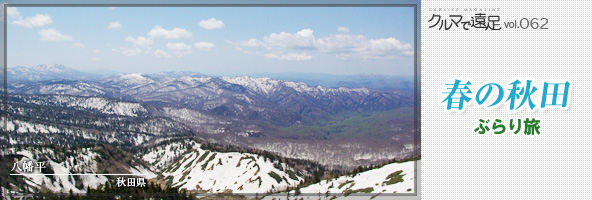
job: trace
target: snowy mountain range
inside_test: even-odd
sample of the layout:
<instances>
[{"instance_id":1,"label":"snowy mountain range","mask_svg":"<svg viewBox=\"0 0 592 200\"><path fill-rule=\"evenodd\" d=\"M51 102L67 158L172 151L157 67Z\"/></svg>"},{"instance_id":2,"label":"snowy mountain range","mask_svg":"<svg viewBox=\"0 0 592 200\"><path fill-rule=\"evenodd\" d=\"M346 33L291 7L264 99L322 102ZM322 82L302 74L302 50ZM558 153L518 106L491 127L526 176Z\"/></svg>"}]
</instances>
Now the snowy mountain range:
<instances>
[{"instance_id":1,"label":"snowy mountain range","mask_svg":"<svg viewBox=\"0 0 592 200\"><path fill-rule=\"evenodd\" d=\"M90 80L98 78L99 76L94 74L81 72L67 67L63 65L59 64L43 64L38 66L28 67L20 66L9 68L7 70L8 80L9 82L16 81L32 81L55 80L59 80L63 79L70 80L74 79L77 80Z\"/></svg>"},{"instance_id":2,"label":"snowy mountain range","mask_svg":"<svg viewBox=\"0 0 592 200\"><path fill-rule=\"evenodd\" d=\"M321 86L333 88L345 87L354 88L366 87L367 88L382 90L390 90L394 89L408 92L412 92L414 88L412 76L395 76L371 74L343 75L337 75L318 73L301 73L294 72L290 73L260 73L250 74L249 77L260 78L270 78L278 80L284 80L296 82L301 82L311 86ZM9 82L14 81L30 81L53 80L95 80L115 74L122 74L117 72L108 70L94 70L91 72L81 72L67 67L61 64L44 64L30 67L20 66L8 68ZM167 71L147 75L153 78L158 78L203 77L210 77L204 74L188 71Z\"/></svg>"},{"instance_id":3,"label":"snowy mountain range","mask_svg":"<svg viewBox=\"0 0 592 200\"><path fill-rule=\"evenodd\" d=\"M53 142L67 142L71 136L80 139L125 144L140 144L153 138L168 135L198 135L210 138L222 143L256 148L300 159L313 159L326 165L352 167L395 157L407 157L410 152L409 147L414 141L413 129L412 94L396 90L377 90L365 88L331 88L320 86L310 86L305 83L267 78L237 77L209 77L195 72L164 72L155 74L121 74L103 77L96 80L56 79L33 81L10 81L8 86L10 109L15 113L9 121L9 130L19 133L44 131L59 135ZM34 68L42 74L60 73L75 74L75 70L59 65L41 65ZM308 153L310 149L334 151L333 159L326 159L321 155ZM48 140L34 135L27 135L28 140ZM14 71L16 76L25 76ZM374 149L365 153L363 149ZM72 129L72 125L80 128Z\"/></svg>"},{"instance_id":4,"label":"snowy mountain range","mask_svg":"<svg viewBox=\"0 0 592 200\"><path fill-rule=\"evenodd\" d=\"M155 74L123 74L106 77L99 80L72 80L56 79L31 82L32 77L25 82L19 81L11 81L8 86L10 93L29 94L55 94L79 96L97 96L135 101L156 103L169 106L179 106L214 113L218 115L246 118L252 120L265 120L277 125L283 125L294 124L298 121L303 121L305 117L321 117L347 111L361 112L368 111L383 111L403 107L413 106L411 94L395 90L387 91L382 91L365 88L329 88L321 86L310 86L305 83L264 78L238 77L206 77L202 74L183 72L170 72ZM58 69L65 71L72 71L60 66L48 67L48 71ZM25 75L12 71L17 78Z\"/></svg>"},{"instance_id":5,"label":"snowy mountain range","mask_svg":"<svg viewBox=\"0 0 592 200\"><path fill-rule=\"evenodd\" d=\"M364 88L311 86L303 82L243 76L235 77L210 77L196 72L165 72L153 74L136 73L99 76L79 72L60 65L40 65L32 68L18 67L9 69L7 126L5 130L10 139L7 144L21 147L50 144L69 148L36 151L30 148L3 151L18 156L13 159L38 159L44 156L52 162L52 168L66 174L103 171L105 162L125 158L125 164L117 165L119 171L149 173L152 181L168 186L195 192L219 193L228 191L258 193L295 192L295 188L309 192L351 193L370 190L366 179L358 179L365 176L346 176L333 180L326 179L330 170L342 171L415 156L414 151L413 100L413 93L391 89L383 90ZM73 191L84 192L85 188L105 184L108 177L90 177L75 180L71 176L53 177L32 175L26 176L26 183L37 191L42 188L55 192ZM407 189L407 174L405 183L394 186L381 185L385 177L371 179L373 191L390 193ZM411 174L407 168L397 165L375 173L394 173L396 169ZM350 181L359 182L337 190L328 186ZM83 160L88 164L80 165L73 160ZM65 155L56 157L47 151ZM222 146L213 148L209 143ZM185 138L180 142L172 138ZM308 187L300 188L305 182ZM319 182L322 177L327 182ZM121 150L114 153L113 148Z\"/></svg>"}]
</instances>

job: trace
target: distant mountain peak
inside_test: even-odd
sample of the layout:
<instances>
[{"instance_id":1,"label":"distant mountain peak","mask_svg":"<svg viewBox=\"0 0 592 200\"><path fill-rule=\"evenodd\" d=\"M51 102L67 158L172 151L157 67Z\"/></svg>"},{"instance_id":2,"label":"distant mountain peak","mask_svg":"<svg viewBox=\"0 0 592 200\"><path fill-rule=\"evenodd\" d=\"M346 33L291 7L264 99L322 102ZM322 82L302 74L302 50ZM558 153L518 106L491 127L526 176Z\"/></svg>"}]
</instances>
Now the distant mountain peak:
<instances>
[{"instance_id":1,"label":"distant mountain peak","mask_svg":"<svg viewBox=\"0 0 592 200\"><path fill-rule=\"evenodd\" d=\"M119 83L123 83L126 85L140 85L145 84L152 83L155 81L148 76L142 73L131 73L129 74L121 74L113 76L110 78L106 80L106 82Z\"/></svg>"},{"instance_id":2,"label":"distant mountain peak","mask_svg":"<svg viewBox=\"0 0 592 200\"><path fill-rule=\"evenodd\" d=\"M119 77L124 78L145 78L144 74L142 73L131 73L129 74L123 74Z\"/></svg>"},{"instance_id":3,"label":"distant mountain peak","mask_svg":"<svg viewBox=\"0 0 592 200\"><path fill-rule=\"evenodd\" d=\"M207 75L196 72L190 71L162 71L164 72L160 72L153 74L148 74L146 75L152 78L159 78L157 79L164 78L175 78L190 77L194 77L199 78L208 77Z\"/></svg>"},{"instance_id":4,"label":"distant mountain peak","mask_svg":"<svg viewBox=\"0 0 592 200\"><path fill-rule=\"evenodd\" d=\"M41 64L30 68L36 70L51 71L56 71L71 70L71 69L66 67L65 65L61 64Z\"/></svg>"},{"instance_id":5,"label":"distant mountain peak","mask_svg":"<svg viewBox=\"0 0 592 200\"><path fill-rule=\"evenodd\" d=\"M21 66L10 68L8 70L9 81L34 81L57 80L87 80L92 79L98 77L97 75L82 72L69 68L62 64L41 64L36 66L30 67Z\"/></svg>"}]
</instances>

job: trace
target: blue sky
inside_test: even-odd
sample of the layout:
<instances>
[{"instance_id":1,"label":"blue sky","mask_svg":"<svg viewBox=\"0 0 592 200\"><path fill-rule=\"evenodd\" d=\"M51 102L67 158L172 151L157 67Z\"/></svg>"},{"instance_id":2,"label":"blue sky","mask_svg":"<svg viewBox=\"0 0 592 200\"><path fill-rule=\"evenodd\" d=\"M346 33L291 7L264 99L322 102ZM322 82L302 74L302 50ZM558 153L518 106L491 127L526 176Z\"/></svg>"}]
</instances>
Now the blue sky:
<instances>
[{"instance_id":1,"label":"blue sky","mask_svg":"<svg viewBox=\"0 0 592 200\"><path fill-rule=\"evenodd\" d=\"M151 73L163 71L193 71L211 75L245 75L259 73L303 72L308 73L413 75L413 8L396 7L247 7L121 7L14 7L8 8L7 47L8 67L58 63L82 71L114 71L126 73Z\"/></svg>"}]
</instances>

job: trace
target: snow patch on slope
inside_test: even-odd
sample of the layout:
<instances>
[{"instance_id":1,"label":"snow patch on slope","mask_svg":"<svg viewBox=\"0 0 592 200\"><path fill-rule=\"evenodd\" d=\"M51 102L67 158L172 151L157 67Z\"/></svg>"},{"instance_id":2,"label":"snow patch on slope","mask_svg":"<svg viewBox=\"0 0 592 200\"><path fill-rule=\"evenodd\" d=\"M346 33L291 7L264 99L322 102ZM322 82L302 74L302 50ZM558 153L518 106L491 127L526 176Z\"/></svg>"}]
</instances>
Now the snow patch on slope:
<instances>
[{"instance_id":1,"label":"snow patch on slope","mask_svg":"<svg viewBox=\"0 0 592 200\"><path fill-rule=\"evenodd\" d=\"M6 131L15 131L15 129L17 133L56 133L60 131L58 128L52 126L21 121L19 120L14 120L12 121L8 121L7 124Z\"/></svg>"},{"instance_id":2,"label":"snow patch on slope","mask_svg":"<svg viewBox=\"0 0 592 200\"><path fill-rule=\"evenodd\" d=\"M247 192L250 193L260 193L284 191L290 187L295 187L304 179L296 174L290 167L284 165L278 165L270 160L256 154L233 152L227 152L223 153L202 149L200 144L190 141L192 148L186 149L182 149L182 144L173 142L169 144L157 147L153 149L142 157L146 161L151 164L156 169L160 169L165 181L176 187L190 191L216 193L226 192L231 191L235 193ZM187 152L180 155L179 157L179 152ZM281 166L282 170L275 167ZM176 162L169 162L174 159Z\"/></svg>"},{"instance_id":3,"label":"snow patch on slope","mask_svg":"<svg viewBox=\"0 0 592 200\"><path fill-rule=\"evenodd\" d=\"M360 192L377 193L414 193L414 160L402 163L394 163L388 164L380 168L374 169L353 175L339 177L334 179L324 180L319 183L307 186L300 189L300 193L311 193L315 194L319 193L324 194L328 193L339 194L345 194L356 191ZM389 175L394 178L402 176L401 182L389 178ZM290 195L295 194L295 191L290 191ZM391 184L389 184L389 180L391 180Z\"/></svg>"}]
</instances>

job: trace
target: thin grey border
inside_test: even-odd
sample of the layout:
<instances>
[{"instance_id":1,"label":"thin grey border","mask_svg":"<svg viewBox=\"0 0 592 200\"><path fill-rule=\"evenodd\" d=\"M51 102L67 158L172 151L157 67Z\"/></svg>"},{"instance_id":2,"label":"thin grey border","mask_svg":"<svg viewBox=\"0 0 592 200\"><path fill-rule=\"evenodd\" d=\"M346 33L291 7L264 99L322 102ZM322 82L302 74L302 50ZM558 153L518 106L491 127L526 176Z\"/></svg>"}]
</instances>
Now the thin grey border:
<instances>
[{"instance_id":1,"label":"thin grey border","mask_svg":"<svg viewBox=\"0 0 592 200\"><path fill-rule=\"evenodd\" d=\"M8 112L8 106L7 99L8 95L7 88L7 8L7 4L4 4L3 12L3 16L4 30L3 29L4 37L4 59L3 57L4 63L4 69L3 74L4 72L3 93L3 111L2 115L4 119L3 121L3 125L2 129L7 128ZM10 144L10 139L8 131L6 131L6 136L8 144Z\"/></svg>"},{"instance_id":2,"label":"thin grey border","mask_svg":"<svg viewBox=\"0 0 592 200\"><path fill-rule=\"evenodd\" d=\"M4 36L4 92L3 105L4 127L7 127L8 107L7 99L8 95L7 88L7 8L10 7L413 7L414 11L414 130L414 142L413 153L414 157L418 158L418 134L420 130L418 124L418 97L418 52L418 18L419 14L417 8L419 3L415 4L231 4L142 4L13 4L5 3L3 8ZM418 196L418 161L414 160L414 193L352 193L349 196ZM343 194L335 193L328 193L324 194L314 193L303 193L299 196L343 196ZM249 196L255 196L259 193L233 193L233 194ZM263 195L265 196L287 196L281 192L274 194ZM203 193L203 195L197 194L193 196L204 196L215 195L219 193ZM10 141L9 134L5 133L9 142ZM131 195L129 194L111 194L114 195ZM56 194L58 196L67 195L69 194ZM77 193L80 194L87 194L85 193Z\"/></svg>"}]
</instances>

